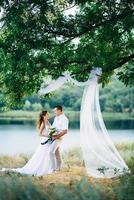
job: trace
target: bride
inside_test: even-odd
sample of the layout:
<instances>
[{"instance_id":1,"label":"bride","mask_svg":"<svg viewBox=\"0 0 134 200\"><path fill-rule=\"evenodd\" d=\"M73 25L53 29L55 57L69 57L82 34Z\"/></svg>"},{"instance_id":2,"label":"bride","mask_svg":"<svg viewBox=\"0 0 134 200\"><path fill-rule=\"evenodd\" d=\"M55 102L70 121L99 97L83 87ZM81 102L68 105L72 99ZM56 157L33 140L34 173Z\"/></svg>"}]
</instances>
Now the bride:
<instances>
[{"instance_id":1,"label":"bride","mask_svg":"<svg viewBox=\"0 0 134 200\"><path fill-rule=\"evenodd\" d=\"M53 173L55 170L53 167L53 165L51 157L51 149L53 145L52 143L51 145L51 140L44 145L40 144L35 152L28 162L22 167L20 168L11 168L13 169L7 168L2 168L1 172L2 171L8 171L18 172L22 174L26 174L31 175L40 176ZM37 127L39 131L39 134L42 138L41 143L44 142L44 138L45 136L47 140L48 138L48 134L49 130L51 127L51 125L48 119L49 119L49 113L46 111L42 111L39 116L38 122L37 123Z\"/></svg>"}]
</instances>

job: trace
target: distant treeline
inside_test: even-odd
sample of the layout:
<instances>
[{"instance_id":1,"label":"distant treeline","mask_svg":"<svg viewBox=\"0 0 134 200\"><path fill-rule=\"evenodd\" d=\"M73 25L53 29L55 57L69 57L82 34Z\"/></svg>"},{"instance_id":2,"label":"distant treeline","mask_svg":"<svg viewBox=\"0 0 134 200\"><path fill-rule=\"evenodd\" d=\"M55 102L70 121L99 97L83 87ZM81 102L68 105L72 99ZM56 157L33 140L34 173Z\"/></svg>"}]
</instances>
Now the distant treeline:
<instances>
[{"instance_id":1,"label":"distant treeline","mask_svg":"<svg viewBox=\"0 0 134 200\"><path fill-rule=\"evenodd\" d=\"M55 108L53 107L58 104L63 105L66 109L71 110L77 111L80 110L81 98L82 98L83 90L85 88L76 87L72 85L65 85L65 86L53 93L50 98L41 97L40 99L38 95L34 95L26 98L22 100L24 103L21 107L15 109L19 110L18 109L30 111L39 111L43 109ZM106 86L104 88L100 87L100 103L102 112L134 112L134 88L127 87L122 83L114 77L110 83ZM0 103L0 110L2 111L4 108L4 104L1 100ZM2 93L1 96L3 96Z\"/></svg>"}]
</instances>

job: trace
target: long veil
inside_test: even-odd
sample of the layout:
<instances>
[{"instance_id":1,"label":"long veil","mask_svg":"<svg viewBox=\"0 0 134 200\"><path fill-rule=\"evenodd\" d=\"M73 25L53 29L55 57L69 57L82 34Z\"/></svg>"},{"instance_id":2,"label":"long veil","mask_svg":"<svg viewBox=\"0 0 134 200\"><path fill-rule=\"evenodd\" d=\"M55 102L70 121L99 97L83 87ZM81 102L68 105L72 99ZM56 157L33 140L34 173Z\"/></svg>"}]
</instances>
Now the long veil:
<instances>
[{"instance_id":1,"label":"long veil","mask_svg":"<svg viewBox=\"0 0 134 200\"><path fill-rule=\"evenodd\" d=\"M90 78L85 82L80 82L73 79L69 73L65 73L60 77L45 88L41 87L40 92L39 90L39 95L43 95L47 93L55 90L62 86L66 81L72 81L75 85L80 86L85 86L85 87L82 99L80 117L80 129L81 145L85 164L88 175L98 178L109 178L117 176L129 171L128 167L120 155L113 143L107 131L101 114L99 100L99 92L98 77L101 73L101 68L94 68L91 73Z\"/></svg>"}]
</instances>

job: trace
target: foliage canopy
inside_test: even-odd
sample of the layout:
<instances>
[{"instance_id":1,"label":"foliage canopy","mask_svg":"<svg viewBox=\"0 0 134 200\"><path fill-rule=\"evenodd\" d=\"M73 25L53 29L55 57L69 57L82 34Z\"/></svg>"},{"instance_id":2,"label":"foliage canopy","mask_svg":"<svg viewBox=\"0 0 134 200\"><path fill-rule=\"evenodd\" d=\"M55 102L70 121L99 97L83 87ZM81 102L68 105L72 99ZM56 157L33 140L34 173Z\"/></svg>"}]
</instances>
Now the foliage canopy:
<instances>
[{"instance_id":1,"label":"foliage canopy","mask_svg":"<svg viewBox=\"0 0 134 200\"><path fill-rule=\"evenodd\" d=\"M37 0L17 0L13 1L5 0L0 1L0 5L4 12L1 18L0 43L0 80L1 90L5 95L6 101L15 104L21 100L24 97L33 93L37 93L41 84L43 77L50 75L54 78L56 78L67 70L71 72L77 80L86 80L89 75L91 68L94 66L102 68L103 72L102 76L100 80L103 84L106 84L113 73L116 72L119 78L127 85L134 85L134 54L133 50L134 42L134 4L133 0L61 0ZM70 8L70 13L73 8L77 8L75 14L67 14Z\"/></svg>"}]
</instances>

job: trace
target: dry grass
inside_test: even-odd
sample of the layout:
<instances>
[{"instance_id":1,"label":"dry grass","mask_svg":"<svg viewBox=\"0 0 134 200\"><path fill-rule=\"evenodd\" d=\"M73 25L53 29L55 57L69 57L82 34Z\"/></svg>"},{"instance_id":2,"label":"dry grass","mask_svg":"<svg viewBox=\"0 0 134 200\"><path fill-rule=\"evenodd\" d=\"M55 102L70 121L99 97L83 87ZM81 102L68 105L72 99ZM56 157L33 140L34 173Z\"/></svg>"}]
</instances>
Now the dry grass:
<instances>
[{"instance_id":1,"label":"dry grass","mask_svg":"<svg viewBox=\"0 0 134 200\"><path fill-rule=\"evenodd\" d=\"M83 163L82 156L80 149L75 149L68 152L65 152L63 156L64 160L63 159L64 164L63 169L59 171L50 175L43 176L39 177L31 177L33 184L37 186L39 189L43 190L48 187L46 186L52 185L56 185L61 183L65 185L70 186L76 181L80 181L83 177L86 177L89 181L90 183L94 184L99 183L97 184L102 184L106 186L110 186L114 183L113 182L118 184L119 182L118 178L114 179L96 179L88 176L85 168ZM20 167L22 166L29 160L30 156L28 156L21 154L22 155L10 156L1 156L0 159L0 168L5 167L12 168L16 167ZM1 172L0 176L4 176L6 174L2 173Z\"/></svg>"},{"instance_id":2,"label":"dry grass","mask_svg":"<svg viewBox=\"0 0 134 200\"><path fill-rule=\"evenodd\" d=\"M118 178L120 177L109 179L97 179L88 176L82 159L82 154L80 149L74 149L68 152L64 152L63 157L64 166L60 171L52 174L39 177L33 176L25 176L20 174L14 173L8 173L0 172L0 197L3 197L3 200L11 199L18 200L17 198L22 199L30 199L37 200L35 199L51 200L55 200L53 199L60 200L64 199L67 200L68 198L71 200L77 199L78 200L85 199L104 200L108 199L113 200L121 200L132 199L134 192L133 187L134 175L133 177L134 167L134 158L127 157L130 153L127 152L134 152L134 147L132 143L127 145L117 145L118 151L123 152L123 156L125 155L128 164L132 173L131 176L124 177L124 179ZM22 155L10 156L0 156L0 168L5 167L14 168L23 166L31 157L26 155L20 154ZM8 188L6 192L5 194L5 188ZM16 198L16 192L18 195ZM34 195L36 197L33 199Z\"/></svg>"}]
</instances>

